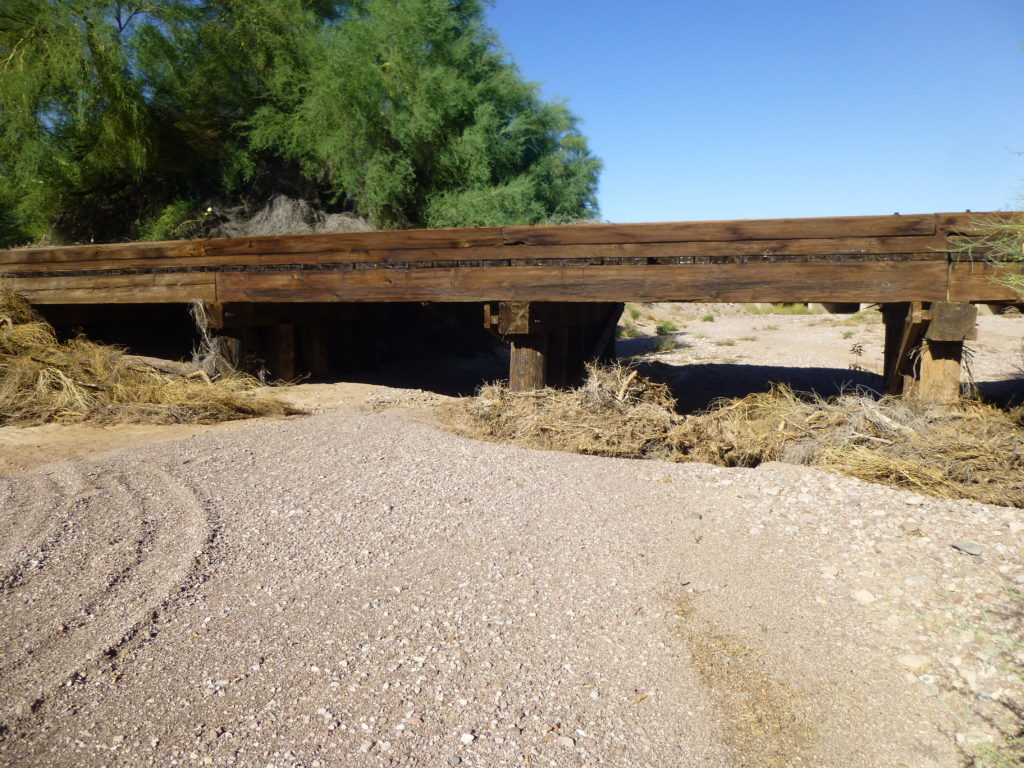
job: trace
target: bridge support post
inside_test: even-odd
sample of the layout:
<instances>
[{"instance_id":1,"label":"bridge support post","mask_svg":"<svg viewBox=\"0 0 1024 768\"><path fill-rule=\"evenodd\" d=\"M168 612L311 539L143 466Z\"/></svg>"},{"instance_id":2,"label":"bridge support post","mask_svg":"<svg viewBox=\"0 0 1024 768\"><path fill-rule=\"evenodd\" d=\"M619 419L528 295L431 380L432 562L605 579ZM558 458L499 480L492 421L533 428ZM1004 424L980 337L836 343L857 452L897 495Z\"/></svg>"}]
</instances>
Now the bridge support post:
<instances>
[{"instance_id":1,"label":"bridge support post","mask_svg":"<svg viewBox=\"0 0 1024 768\"><path fill-rule=\"evenodd\" d=\"M976 338L977 308L970 304L942 302L915 302L884 305L885 341L884 378L887 394L913 396L929 402L944 404L956 403L960 396L961 365L964 340Z\"/></svg>"},{"instance_id":2,"label":"bridge support post","mask_svg":"<svg viewBox=\"0 0 1024 768\"><path fill-rule=\"evenodd\" d=\"M296 379L295 336L296 325L292 323L278 323L268 327L267 340L268 351L267 361L271 374L282 381L290 381Z\"/></svg>"},{"instance_id":3,"label":"bridge support post","mask_svg":"<svg viewBox=\"0 0 1024 768\"><path fill-rule=\"evenodd\" d=\"M541 389L548 383L548 368L551 361L548 354L548 333L532 333L530 334L516 334L511 338L509 384L510 389L517 392Z\"/></svg>"},{"instance_id":4,"label":"bridge support post","mask_svg":"<svg viewBox=\"0 0 1024 768\"><path fill-rule=\"evenodd\" d=\"M614 356L615 327L623 308L623 304L604 302L492 302L484 305L484 326L510 344L509 388L513 391L529 391L546 387L561 387L574 385L582 378L585 363L594 360L611 360Z\"/></svg>"}]
</instances>

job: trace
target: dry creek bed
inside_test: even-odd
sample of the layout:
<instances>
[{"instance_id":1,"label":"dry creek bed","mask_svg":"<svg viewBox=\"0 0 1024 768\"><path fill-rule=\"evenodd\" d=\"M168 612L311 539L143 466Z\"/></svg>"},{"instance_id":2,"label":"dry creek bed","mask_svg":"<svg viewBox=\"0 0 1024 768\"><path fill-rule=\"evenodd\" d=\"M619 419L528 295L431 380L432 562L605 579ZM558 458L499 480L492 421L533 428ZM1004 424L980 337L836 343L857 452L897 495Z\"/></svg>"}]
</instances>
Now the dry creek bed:
<instances>
[{"instance_id":1,"label":"dry creek bed","mask_svg":"<svg viewBox=\"0 0 1024 768\"><path fill-rule=\"evenodd\" d=\"M17 766L482 766L495 765L953 767L995 748L1001 735L1024 727L1011 708L1024 702L1024 515L1017 509L930 498L812 469L773 463L746 470L554 454L470 441L438 430L424 414L436 396L359 387L336 409L325 388L310 387L304 395L324 411L309 417L157 432L111 452L126 431L81 428L64 461L38 465L52 431L0 432L5 474L0 480L0 765ZM88 434L100 437L103 453L81 448Z\"/></svg>"}]
</instances>

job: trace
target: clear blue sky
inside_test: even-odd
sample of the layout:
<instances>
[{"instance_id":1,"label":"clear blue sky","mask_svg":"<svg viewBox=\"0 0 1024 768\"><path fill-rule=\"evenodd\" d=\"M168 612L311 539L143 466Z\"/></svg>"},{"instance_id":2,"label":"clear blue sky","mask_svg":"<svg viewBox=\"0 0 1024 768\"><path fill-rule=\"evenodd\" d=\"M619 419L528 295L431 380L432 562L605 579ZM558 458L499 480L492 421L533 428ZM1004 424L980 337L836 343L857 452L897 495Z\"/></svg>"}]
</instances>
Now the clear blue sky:
<instances>
[{"instance_id":1,"label":"clear blue sky","mask_svg":"<svg viewBox=\"0 0 1024 768\"><path fill-rule=\"evenodd\" d=\"M491 25L526 78L539 83L546 98L565 98L604 164L599 193L602 219L616 222L905 213L1020 208L1024 175L1024 117L1024 0L634 0L497 0L487 13Z\"/></svg>"}]
</instances>

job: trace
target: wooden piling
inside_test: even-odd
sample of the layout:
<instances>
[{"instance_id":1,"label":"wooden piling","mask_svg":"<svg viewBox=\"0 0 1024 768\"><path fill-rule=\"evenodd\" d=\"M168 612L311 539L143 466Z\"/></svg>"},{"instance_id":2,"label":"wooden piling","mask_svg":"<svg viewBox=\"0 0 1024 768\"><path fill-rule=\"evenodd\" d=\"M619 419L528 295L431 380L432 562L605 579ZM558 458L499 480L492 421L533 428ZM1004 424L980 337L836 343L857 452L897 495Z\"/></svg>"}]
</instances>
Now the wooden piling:
<instances>
[{"instance_id":1,"label":"wooden piling","mask_svg":"<svg viewBox=\"0 0 1024 768\"><path fill-rule=\"evenodd\" d=\"M532 391L543 388L546 382L546 370L548 343L548 334L544 332L527 334L517 334L512 337L510 352L510 365L509 388L516 392Z\"/></svg>"},{"instance_id":2,"label":"wooden piling","mask_svg":"<svg viewBox=\"0 0 1024 768\"><path fill-rule=\"evenodd\" d=\"M302 367L313 379L321 379L327 375L329 368L329 362L327 336L322 318L316 318L310 322L303 323L297 327L297 331Z\"/></svg>"},{"instance_id":3,"label":"wooden piling","mask_svg":"<svg viewBox=\"0 0 1024 768\"><path fill-rule=\"evenodd\" d=\"M269 326L267 335L268 349L268 365L273 376L284 381L290 381L296 379L295 340L295 323L280 323Z\"/></svg>"},{"instance_id":4,"label":"wooden piling","mask_svg":"<svg viewBox=\"0 0 1024 768\"><path fill-rule=\"evenodd\" d=\"M963 341L934 341L926 340L920 348L919 376L912 394L923 400L940 404L949 404L957 402L960 396L961 365Z\"/></svg>"},{"instance_id":5,"label":"wooden piling","mask_svg":"<svg viewBox=\"0 0 1024 768\"><path fill-rule=\"evenodd\" d=\"M886 332L884 372L885 389L888 394L912 396L930 402L948 404L956 402L960 396L961 365L964 340L975 337L977 309L972 304L944 302L912 302L886 305L882 309Z\"/></svg>"}]
</instances>

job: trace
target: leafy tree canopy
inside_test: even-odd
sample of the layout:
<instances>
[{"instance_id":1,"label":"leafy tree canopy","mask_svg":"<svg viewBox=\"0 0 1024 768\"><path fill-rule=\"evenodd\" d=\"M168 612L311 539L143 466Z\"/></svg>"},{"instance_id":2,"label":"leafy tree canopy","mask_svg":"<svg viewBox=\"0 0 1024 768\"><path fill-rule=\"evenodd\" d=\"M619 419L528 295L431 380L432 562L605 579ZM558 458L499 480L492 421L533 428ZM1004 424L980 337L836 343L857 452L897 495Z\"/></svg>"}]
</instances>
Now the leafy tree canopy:
<instances>
[{"instance_id":1,"label":"leafy tree canopy","mask_svg":"<svg viewBox=\"0 0 1024 768\"><path fill-rule=\"evenodd\" d=\"M567 220L596 216L595 190L599 168L566 105L542 101L535 85L523 81L485 25L482 0L3 0L0 4L0 244L46 238L73 240L184 236L207 204L228 205L283 192L365 215L380 227L473 225Z\"/></svg>"}]
</instances>

